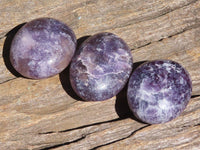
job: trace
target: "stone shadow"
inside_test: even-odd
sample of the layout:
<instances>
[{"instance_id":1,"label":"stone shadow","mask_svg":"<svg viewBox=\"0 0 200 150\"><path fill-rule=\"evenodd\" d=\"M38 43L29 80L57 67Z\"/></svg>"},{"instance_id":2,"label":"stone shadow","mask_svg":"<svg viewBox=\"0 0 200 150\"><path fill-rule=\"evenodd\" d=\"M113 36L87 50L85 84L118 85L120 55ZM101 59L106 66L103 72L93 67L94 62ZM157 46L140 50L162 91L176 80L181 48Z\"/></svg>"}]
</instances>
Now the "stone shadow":
<instances>
[{"instance_id":1,"label":"stone shadow","mask_svg":"<svg viewBox=\"0 0 200 150\"><path fill-rule=\"evenodd\" d=\"M115 109L117 114L118 114L119 118L122 119L131 118L136 121L143 123L143 122L136 118L131 111L129 107L127 98L128 82L125 87L122 90L116 97ZM140 61L142 62L137 62L133 64L133 67L132 72L139 66L147 61Z\"/></svg>"},{"instance_id":2,"label":"stone shadow","mask_svg":"<svg viewBox=\"0 0 200 150\"><path fill-rule=\"evenodd\" d=\"M22 75L15 70L10 61L10 50L12 41L17 32L22 26L26 24L27 23L22 23L15 27L6 34L6 37L3 48L3 57L5 65L7 68L14 76L19 77L23 77Z\"/></svg>"},{"instance_id":3,"label":"stone shadow","mask_svg":"<svg viewBox=\"0 0 200 150\"><path fill-rule=\"evenodd\" d=\"M81 99L74 91L71 85L70 80L70 74L69 72L70 68L70 63L69 66L63 71L59 74L60 81L62 85L62 86L66 93L74 99L81 101L85 101ZM80 38L77 40L77 44L76 53L82 43L87 39L89 39L87 38L91 36L85 36Z\"/></svg>"}]
</instances>

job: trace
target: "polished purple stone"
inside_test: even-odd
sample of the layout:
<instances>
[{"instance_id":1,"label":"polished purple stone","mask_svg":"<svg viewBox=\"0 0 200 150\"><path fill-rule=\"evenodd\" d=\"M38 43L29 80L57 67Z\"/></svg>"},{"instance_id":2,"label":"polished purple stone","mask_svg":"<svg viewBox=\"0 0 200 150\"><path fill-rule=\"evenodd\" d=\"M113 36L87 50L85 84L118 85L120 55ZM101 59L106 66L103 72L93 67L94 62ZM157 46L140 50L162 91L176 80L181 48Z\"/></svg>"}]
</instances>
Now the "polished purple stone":
<instances>
[{"instance_id":1,"label":"polished purple stone","mask_svg":"<svg viewBox=\"0 0 200 150\"><path fill-rule=\"evenodd\" d=\"M129 48L123 40L117 36L111 33L100 33L90 37L81 45L72 61L70 68L70 78L71 84L75 92L83 99L87 101L100 101L108 99L118 94L118 93L125 85L128 79L132 69L132 56Z\"/></svg>"},{"instance_id":2,"label":"polished purple stone","mask_svg":"<svg viewBox=\"0 0 200 150\"><path fill-rule=\"evenodd\" d=\"M73 56L76 48L76 38L74 33L68 26L61 22L57 20L49 18L40 18L31 21L27 23L18 31L13 40L11 45L10 54L10 59L13 66L20 74L26 77L34 79L38 79L50 77L59 73L67 67Z\"/></svg>"},{"instance_id":3,"label":"polished purple stone","mask_svg":"<svg viewBox=\"0 0 200 150\"><path fill-rule=\"evenodd\" d=\"M164 123L169 121L175 118L180 115L183 110L185 109L191 97L192 85L190 77L187 71L179 64L173 61L167 60L157 60L155 61L147 62L138 67L133 73L130 78L128 86L128 92L127 94L129 106L133 113L136 117L144 122L151 124L155 124Z\"/></svg>"}]
</instances>

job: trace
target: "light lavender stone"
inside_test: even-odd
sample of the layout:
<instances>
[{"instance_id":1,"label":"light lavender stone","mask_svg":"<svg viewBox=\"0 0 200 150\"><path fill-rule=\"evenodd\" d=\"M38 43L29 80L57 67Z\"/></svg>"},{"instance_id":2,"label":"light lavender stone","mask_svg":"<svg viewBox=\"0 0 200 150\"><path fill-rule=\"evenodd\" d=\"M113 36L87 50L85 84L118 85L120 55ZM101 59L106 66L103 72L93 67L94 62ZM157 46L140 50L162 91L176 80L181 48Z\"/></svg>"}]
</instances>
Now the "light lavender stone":
<instances>
[{"instance_id":1,"label":"light lavender stone","mask_svg":"<svg viewBox=\"0 0 200 150\"><path fill-rule=\"evenodd\" d=\"M164 123L169 121L175 118L180 115L182 111L186 108L191 96L192 87L192 83L189 75L187 71L179 64L173 61L167 60L157 60L155 61L147 62L138 67L133 73L130 78L128 86L128 92L127 94L129 106L133 113L136 117L144 122L151 124L155 124Z\"/></svg>"},{"instance_id":2,"label":"light lavender stone","mask_svg":"<svg viewBox=\"0 0 200 150\"><path fill-rule=\"evenodd\" d=\"M61 72L67 67L73 56L76 48L76 38L74 33L68 26L61 22L57 20L50 18L40 18L31 21L27 23L18 31L13 40L11 46L10 55L10 59L13 66L20 74L26 77L34 79L38 79L47 78L55 75Z\"/></svg>"},{"instance_id":3,"label":"light lavender stone","mask_svg":"<svg viewBox=\"0 0 200 150\"><path fill-rule=\"evenodd\" d=\"M72 60L70 68L70 79L72 87L77 94L83 99L87 101L100 101L108 99L118 94L120 90L124 87L128 79L132 69L132 56L129 48L125 42L122 39L111 33L100 33L88 38L80 47Z\"/></svg>"}]
</instances>

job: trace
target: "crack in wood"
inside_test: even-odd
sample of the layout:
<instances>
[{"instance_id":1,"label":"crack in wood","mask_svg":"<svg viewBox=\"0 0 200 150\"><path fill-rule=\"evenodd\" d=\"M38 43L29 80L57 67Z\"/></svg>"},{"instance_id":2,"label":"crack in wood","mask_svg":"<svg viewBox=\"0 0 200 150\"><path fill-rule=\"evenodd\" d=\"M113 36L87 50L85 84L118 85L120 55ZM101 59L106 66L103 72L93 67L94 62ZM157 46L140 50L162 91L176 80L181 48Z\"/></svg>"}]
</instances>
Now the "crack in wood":
<instances>
[{"instance_id":1,"label":"crack in wood","mask_svg":"<svg viewBox=\"0 0 200 150\"><path fill-rule=\"evenodd\" d=\"M149 43L139 46L137 49L145 47L151 44L153 42L149 42ZM135 49L130 49L133 50Z\"/></svg>"},{"instance_id":2,"label":"crack in wood","mask_svg":"<svg viewBox=\"0 0 200 150\"><path fill-rule=\"evenodd\" d=\"M49 134L56 133L58 132L50 131L48 132L42 132L37 134L41 135L44 134Z\"/></svg>"},{"instance_id":3,"label":"crack in wood","mask_svg":"<svg viewBox=\"0 0 200 150\"><path fill-rule=\"evenodd\" d=\"M116 119L109 120L107 121L99 122L91 124L85 125L78 127L65 130L57 131L52 131L37 133L40 134L46 134L61 133L68 132L81 129L89 127L103 124L108 123L115 122L123 119L118 118Z\"/></svg>"},{"instance_id":4,"label":"crack in wood","mask_svg":"<svg viewBox=\"0 0 200 150\"><path fill-rule=\"evenodd\" d=\"M101 145L95 147L90 149L91 150L95 150L104 146L106 146L120 141L125 139L129 138L135 134L139 131L140 131L152 125L149 124L147 125L142 127L138 129L133 131L132 133L125 137L111 142Z\"/></svg>"},{"instance_id":5,"label":"crack in wood","mask_svg":"<svg viewBox=\"0 0 200 150\"><path fill-rule=\"evenodd\" d=\"M94 132L92 133L84 134L82 134L82 137L77 139L70 142L67 142L54 145L43 148L40 150L47 150L60 147L65 146L70 144L75 143L84 139L89 135L93 134L94 133L96 133ZM113 143L126 139L132 136L137 132L141 130L150 126L152 126L148 124L148 125L145 126L133 131L132 133L125 137L111 142L101 145L98 146L91 149L89 150L94 150L101 147L112 144ZM56 133L54 132L48 132L44 133L41 134L47 134Z\"/></svg>"},{"instance_id":6,"label":"crack in wood","mask_svg":"<svg viewBox=\"0 0 200 150\"><path fill-rule=\"evenodd\" d=\"M0 82L0 84L3 84L16 79L18 78L16 77L9 79L2 82Z\"/></svg>"},{"instance_id":7,"label":"crack in wood","mask_svg":"<svg viewBox=\"0 0 200 150\"><path fill-rule=\"evenodd\" d=\"M86 128L87 127L99 125L107 123L114 122L121 120L122 119L119 118L110 120L107 121L99 122L87 125L82 126L75 128L65 130L59 131L58 130L59 133L73 131L74 130Z\"/></svg>"},{"instance_id":8,"label":"crack in wood","mask_svg":"<svg viewBox=\"0 0 200 150\"><path fill-rule=\"evenodd\" d=\"M61 133L68 132L75 130L78 130L83 128L87 128L87 127L99 125L107 123L114 122L121 120L123 119L118 118L116 119L110 120L108 121L100 122L92 124L82 126L75 128L65 130L57 131L52 131L40 133L37 133L41 135L46 134L46 135L50 134L54 134L57 133L57 134ZM82 140L87 137L87 136L95 133L99 131L95 131L87 134L82 134L81 138L79 138L70 142L67 142L58 144L51 146L46 147L41 149L42 150L47 150L60 147L74 143Z\"/></svg>"},{"instance_id":9,"label":"crack in wood","mask_svg":"<svg viewBox=\"0 0 200 150\"><path fill-rule=\"evenodd\" d=\"M70 142L67 142L54 145L50 146L40 149L41 150L48 150L60 147L74 143L75 143L84 139L85 137L86 139L86 135L81 135L83 136L79 138Z\"/></svg>"},{"instance_id":10,"label":"crack in wood","mask_svg":"<svg viewBox=\"0 0 200 150\"><path fill-rule=\"evenodd\" d=\"M193 126L197 127L195 126L200 126L200 123L199 123Z\"/></svg>"}]
</instances>

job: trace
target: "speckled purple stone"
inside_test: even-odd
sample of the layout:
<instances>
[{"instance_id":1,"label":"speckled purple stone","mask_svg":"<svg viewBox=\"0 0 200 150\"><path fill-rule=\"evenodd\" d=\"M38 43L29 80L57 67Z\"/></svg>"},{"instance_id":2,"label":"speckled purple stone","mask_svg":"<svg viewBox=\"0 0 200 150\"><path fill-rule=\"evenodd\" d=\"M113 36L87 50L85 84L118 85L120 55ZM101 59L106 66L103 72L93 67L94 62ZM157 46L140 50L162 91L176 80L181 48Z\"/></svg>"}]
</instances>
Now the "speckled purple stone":
<instances>
[{"instance_id":1,"label":"speckled purple stone","mask_svg":"<svg viewBox=\"0 0 200 150\"><path fill-rule=\"evenodd\" d=\"M34 79L40 79L50 77L55 75L61 72L67 67L73 56L76 48L76 38L74 33L68 26L61 22L57 20L49 18L40 18L31 21L27 23L18 31L13 40L11 46L10 55L10 59L13 66L19 73L26 77Z\"/></svg>"},{"instance_id":2,"label":"speckled purple stone","mask_svg":"<svg viewBox=\"0 0 200 150\"><path fill-rule=\"evenodd\" d=\"M111 33L100 33L90 37L81 45L72 61L70 68L70 78L71 84L75 92L83 99L87 101L100 101L108 99L118 94L118 93L125 85L128 79L132 69L132 56L129 48L123 40L117 36Z\"/></svg>"},{"instance_id":3,"label":"speckled purple stone","mask_svg":"<svg viewBox=\"0 0 200 150\"><path fill-rule=\"evenodd\" d=\"M186 107L191 97L192 85L190 77L187 71L179 64L173 61L167 60L158 60L154 61L145 63L137 68L133 73L130 78L128 86L128 94L127 92L129 106L133 113L136 117L144 122L151 124L155 124L164 123L169 121L175 118L181 114L181 113Z\"/></svg>"}]
</instances>

